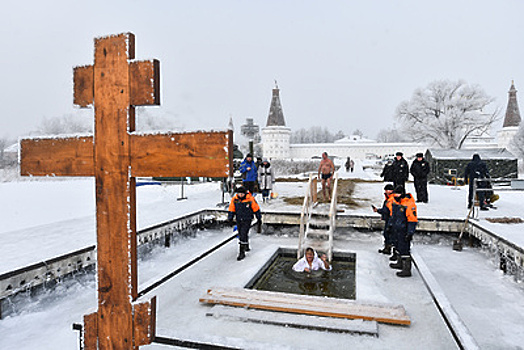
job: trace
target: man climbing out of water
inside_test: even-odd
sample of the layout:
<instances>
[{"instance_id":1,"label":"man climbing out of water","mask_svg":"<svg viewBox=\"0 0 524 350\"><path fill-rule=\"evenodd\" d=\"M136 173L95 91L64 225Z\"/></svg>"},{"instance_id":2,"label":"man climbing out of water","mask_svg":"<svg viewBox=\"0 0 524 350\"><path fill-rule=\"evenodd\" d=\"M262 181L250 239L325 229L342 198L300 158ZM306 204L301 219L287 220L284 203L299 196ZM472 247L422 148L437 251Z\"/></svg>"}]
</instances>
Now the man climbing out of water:
<instances>
[{"instance_id":1,"label":"man climbing out of water","mask_svg":"<svg viewBox=\"0 0 524 350\"><path fill-rule=\"evenodd\" d=\"M414 234L416 226L418 222L417 215L417 209L415 200L411 194L405 192L404 187L400 185L394 188L393 196L388 200L387 205L391 214L388 223L388 225L393 236L396 236L396 248L398 251L398 259L396 263L391 263L390 267L394 269L401 269L395 274L399 277L410 277L412 260L410 254L410 244Z\"/></svg>"},{"instance_id":2,"label":"man climbing out of water","mask_svg":"<svg viewBox=\"0 0 524 350\"><path fill-rule=\"evenodd\" d=\"M326 254L322 254L320 259L312 247L308 247L305 252L305 256L300 259L292 266L293 270L299 272L309 272L321 269L330 271L332 268L327 259Z\"/></svg>"},{"instance_id":3,"label":"man climbing out of water","mask_svg":"<svg viewBox=\"0 0 524 350\"><path fill-rule=\"evenodd\" d=\"M372 205L373 211L381 215L381 219L385 221L383 233L384 239L384 248L378 250L379 253L387 254L391 254L391 250L393 246L393 241L391 235L390 229L388 223L390 216L390 212L387 203L390 197L392 197L394 188L392 184L387 184L384 188L384 195L385 199L381 208L377 208Z\"/></svg>"},{"instance_id":4,"label":"man climbing out of water","mask_svg":"<svg viewBox=\"0 0 524 350\"><path fill-rule=\"evenodd\" d=\"M326 200L326 186L327 190L329 201L331 201L331 180L333 175L335 171L335 167L333 162L328 157L327 152L322 152L322 159L319 166L318 173L318 177L321 178L322 190L323 199ZM327 186L325 185L327 180Z\"/></svg>"},{"instance_id":5,"label":"man climbing out of water","mask_svg":"<svg viewBox=\"0 0 524 350\"><path fill-rule=\"evenodd\" d=\"M239 186L236 190L236 194L231 200L228 211L228 222L233 225L233 217L236 216L237 227L239 235L239 253L237 260L239 261L245 258L245 252L250 250L248 236L253 216L256 216L259 226L261 223L261 214L259 205L251 194L247 190L244 186Z\"/></svg>"}]
</instances>

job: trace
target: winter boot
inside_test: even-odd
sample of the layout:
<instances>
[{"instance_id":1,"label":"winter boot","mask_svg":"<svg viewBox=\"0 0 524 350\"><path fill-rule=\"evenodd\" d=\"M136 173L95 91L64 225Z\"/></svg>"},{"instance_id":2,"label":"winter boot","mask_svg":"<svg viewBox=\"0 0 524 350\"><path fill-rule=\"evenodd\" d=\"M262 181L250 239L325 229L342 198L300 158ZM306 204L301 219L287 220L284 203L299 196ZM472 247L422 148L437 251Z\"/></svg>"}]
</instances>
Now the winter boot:
<instances>
[{"instance_id":1,"label":"winter boot","mask_svg":"<svg viewBox=\"0 0 524 350\"><path fill-rule=\"evenodd\" d=\"M402 270L396 273L397 276L400 277L410 277L412 276L411 271L412 260L411 257L404 257L400 260L402 260Z\"/></svg>"},{"instance_id":2,"label":"winter boot","mask_svg":"<svg viewBox=\"0 0 524 350\"><path fill-rule=\"evenodd\" d=\"M237 261L239 261L245 258L245 244L241 243L239 245L239 255L237 257Z\"/></svg>"},{"instance_id":3,"label":"winter boot","mask_svg":"<svg viewBox=\"0 0 524 350\"><path fill-rule=\"evenodd\" d=\"M390 268L402 270L403 268L403 264L402 259L400 255L396 255L398 256L398 260L396 262L392 263L389 264Z\"/></svg>"},{"instance_id":4,"label":"winter boot","mask_svg":"<svg viewBox=\"0 0 524 350\"><path fill-rule=\"evenodd\" d=\"M251 250L249 244L250 243L246 243L245 246L245 252L249 252Z\"/></svg>"},{"instance_id":5,"label":"winter boot","mask_svg":"<svg viewBox=\"0 0 524 350\"><path fill-rule=\"evenodd\" d=\"M390 262L391 261L395 261L399 259L399 255L397 250L394 247L393 249L393 253L391 257L389 257Z\"/></svg>"},{"instance_id":6,"label":"winter boot","mask_svg":"<svg viewBox=\"0 0 524 350\"><path fill-rule=\"evenodd\" d=\"M385 245L384 248L378 250L378 252L383 254L390 255L391 253L391 245Z\"/></svg>"}]
</instances>

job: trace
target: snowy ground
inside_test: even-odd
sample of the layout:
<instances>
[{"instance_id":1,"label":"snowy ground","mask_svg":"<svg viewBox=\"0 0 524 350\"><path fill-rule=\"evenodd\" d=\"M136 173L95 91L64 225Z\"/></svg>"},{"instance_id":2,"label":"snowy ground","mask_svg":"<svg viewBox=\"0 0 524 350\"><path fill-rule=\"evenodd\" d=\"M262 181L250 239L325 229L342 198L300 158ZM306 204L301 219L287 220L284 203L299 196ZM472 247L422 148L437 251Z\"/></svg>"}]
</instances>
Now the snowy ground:
<instances>
[{"instance_id":1,"label":"snowy ground","mask_svg":"<svg viewBox=\"0 0 524 350\"><path fill-rule=\"evenodd\" d=\"M381 239L378 233L360 234L348 232L337 239L335 248L357 252L357 298L363 300L385 301L403 304L414 321L410 328L380 325L380 337L352 336L313 331L295 330L276 326L245 324L233 321L216 320L205 316L208 307L198 304L198 298L210 286L243 286L278 246L296 246L296 238L252 235L253 252L241 264L235 261L236 243L232 242L153 292L159 301L158 321L159 335L171 335L202 341L213 341L241 347L282 349L287 348L387 348L394 344L399 348L450 349L454 346L417 272L408 280L397 279L389 268L385 257L375 253ZM8 271L94 244L94 183L89 180L9 182L0 184L0 242L0 273ZM488 255L479 250L466 248L463 252L453 252L448 240L440 244L426 245L417 241L414 247L429 267L454 307L483 349L520 349L524 343L524 291L509 277L502 275ZM67 282L36 300L29 300L20 314L0 320L0 349L74 349L78 347L77 333L71 330L72 322L82 322L82 316L96 309L95 279L92 275ZM143 228L201 208L213 207L222 200L219 185L215 183L205 183L184 187L188 200L178 201L180 186L142 186L137 188L138 226ZM139 262L140 285L147 285L229 236L231 231L201 231L196 238L183 240L171 249L155 249L152 255ZM430 203L419 205L419 216L465 218L467 189L430 185ZM481 212L479 220L485 225L487 217L522 217L524 192L503 192L496 211ZM363 206L349 212L370 214L369 203L380 205L383 183L366 183L357 184L355 195ZM303 194L305 183L277 183L279 198L264 208L275 210L299 210L283 204L282 197ZM489 224L492 229L519 245L524 247L524 225ZM357 163L356 173L340 172L341 177L373 179L375 175L360 170ZM413 191L413 185L408 183L408 190ZM398 345L402 338L405 345Z\"/></svg>"}]
</instances>

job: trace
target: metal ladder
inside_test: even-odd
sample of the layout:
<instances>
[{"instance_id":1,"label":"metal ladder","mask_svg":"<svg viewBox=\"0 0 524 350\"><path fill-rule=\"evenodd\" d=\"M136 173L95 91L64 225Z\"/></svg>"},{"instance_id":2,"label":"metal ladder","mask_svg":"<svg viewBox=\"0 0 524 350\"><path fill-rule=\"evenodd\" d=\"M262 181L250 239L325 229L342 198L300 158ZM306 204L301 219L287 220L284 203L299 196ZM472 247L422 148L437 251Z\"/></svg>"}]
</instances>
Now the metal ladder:
<instances>
[{"instance_id":1,"label":"metal ladder","mask_svg":"<svg viewBox=\"0 0 524 350\"><path fill-rule=\"evenodd\" d=\"M330 262L332 261L333 251L333 237L336 226L338 175L339 174L335 173L333 186L332 197L329 212L327 217L319 215L312 218L313 208L317 200L316 196L317 190L317 177L310 175L301 212L300 221L299 242L297 252L297 259L299 259L304 255L304 251L307 247L311 247L317 251L326 253Z\"/></svg>"}]
</instances>

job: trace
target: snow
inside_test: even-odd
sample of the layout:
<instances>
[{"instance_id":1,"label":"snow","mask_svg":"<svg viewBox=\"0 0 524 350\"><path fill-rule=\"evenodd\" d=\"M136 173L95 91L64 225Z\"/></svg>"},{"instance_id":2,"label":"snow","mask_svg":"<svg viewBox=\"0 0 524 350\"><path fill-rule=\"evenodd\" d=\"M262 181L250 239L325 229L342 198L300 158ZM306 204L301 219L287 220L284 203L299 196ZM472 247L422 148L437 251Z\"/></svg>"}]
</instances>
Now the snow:
<instances>
[{"instance_id":1,"label":"snow","mask_svg":"<svg viewBox=\"0 0 524 350\"><path fill-rule=\"evenodd\" d=\"M297 237L251 234L252 250L242 262L236 262L237 243L233 241L142 298L158 297L157 331L159 335L254 349L341 348L341 344L358 348L376 349L394 347L437 349L449 349L455 346L416 270L411 279L398 279L387 265L387 257L375 253L381 242L380 233L347 231L337 238L334 248L357 253L357 300L403 304L414 322L409 328L379 324L379 337L339 334L217 319L205 316L209 308L198 303L198 297L212 286L243 287L275 251L279 247L296 247ZM60 255L95 244L95 220L94 181L90 179L42 180L0 183L0 223L0 273ZM503 275L488 252L467 247L461 252L453 251L449 240L434 244L422 244L420 239L415 241L414 250L422 257L449 300L482 349L518 349L524 342L524 290L509 276ZM93 274L62 283L37 298L29 298L19 314L0 319L0 349L78 349L78 334L70 328L73 322L81 323L83 315L96 310L96 283ZM179 201L180 185L146 186L137 187L137 226L142 229L203 208L214 208L221 199L220 185L216 183L196 183L183 188L188 199ZM139 261L139 290L150 284L230 236L232 232L228 229L199 231L196 237L181 238L169 249L157 247ZM500 193L497 210L479 213L478 222L520 246L524 246L524 224L493 224L486 221L488 217L521 217L524 192L509 191ZM419 205L419 216L464 219L467 214L467 188L430 185L430 203ZM370 204L381 205L383 183L371 181L377 178L373 171L362 170L362 162L356 160L355 172L347 173L341 168L339 177L366 179L357 183L354 196L363 205L358 208L346 208L346 213L371 214ZM298 207L285 204L282 197L303 195L307 183L277 183L274 189L280 196L269 204L261 204L262 210L299 211ZM165 350L166 346L152 345L143 348ZM414 192L413 184L408 183L408 191Z\"/></svg>"}]
</instances>

